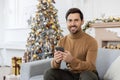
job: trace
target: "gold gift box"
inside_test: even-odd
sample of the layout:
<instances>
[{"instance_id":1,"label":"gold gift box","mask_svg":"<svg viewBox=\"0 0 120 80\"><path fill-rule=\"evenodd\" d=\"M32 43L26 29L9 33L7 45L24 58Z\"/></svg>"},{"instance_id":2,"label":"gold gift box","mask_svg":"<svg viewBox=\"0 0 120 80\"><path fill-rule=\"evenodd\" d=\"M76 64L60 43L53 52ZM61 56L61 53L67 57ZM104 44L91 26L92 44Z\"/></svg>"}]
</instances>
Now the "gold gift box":
<instances>
[{"instance_id":1,"label":"gold gift box","mask_svg":"<svg viewBox=\"0 0 120 80\"><path fill-rule=\"evenodd\" d=\"M22 62L22 58L20 57L13 57L12 60L12 74L16 75L20 75L20 66Z\"/></svg>"}]
</instances>

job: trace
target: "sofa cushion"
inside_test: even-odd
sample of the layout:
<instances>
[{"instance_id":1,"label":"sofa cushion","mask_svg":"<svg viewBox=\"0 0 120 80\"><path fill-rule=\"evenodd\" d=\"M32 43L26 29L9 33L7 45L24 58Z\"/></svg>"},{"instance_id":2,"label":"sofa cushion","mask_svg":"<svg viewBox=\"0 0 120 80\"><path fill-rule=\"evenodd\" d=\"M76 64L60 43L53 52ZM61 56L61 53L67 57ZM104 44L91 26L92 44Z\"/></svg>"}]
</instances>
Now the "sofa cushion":
<instances>
[{"instance_id":1,"label":"sofa cushion","mask_svg":"<svg viewBox=\"0 0 120 80\"><path fill-rule=\"evenodd\" d=\"M103 78L107 70L114 60L119 56L120 56L120 50L107 49L99 48L97 57L96 66L97 70L99 74L100 79L104 79Z\"/></svg>"},{"instance_id":2,"label":"sofa cushion","mask_svg":"<svg viewBox=\"0 0 120 80\"><path fill-rule=\"evenodd\" d=\"M43 75L37 75L32 77L31 76L30 80L43 80Z\"/></svg>"},{"instance_id":3,"label":"sofa cushion","mask_svg":"<svg viewBox=\"0 0 120 80\"><path fill-rule=\"evenodd\" d=\"M120 55L111 65L108 69L104 77L105 80L119 80L120 78L120 69L119 71L120 63Z\"/></svg>"}]
</instances>

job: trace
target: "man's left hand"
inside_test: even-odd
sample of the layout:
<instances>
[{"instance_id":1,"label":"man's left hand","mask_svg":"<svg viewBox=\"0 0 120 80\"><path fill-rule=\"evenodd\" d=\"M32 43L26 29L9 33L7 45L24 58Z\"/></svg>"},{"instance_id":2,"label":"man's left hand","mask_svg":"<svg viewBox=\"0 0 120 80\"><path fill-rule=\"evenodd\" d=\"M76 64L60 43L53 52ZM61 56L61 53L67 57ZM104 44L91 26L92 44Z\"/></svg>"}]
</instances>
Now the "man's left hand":
<instances>
[{"instance_id":1,"label":"man's left hand","mask_svg":"<svg viewBox=\"0 0 120 80\"><path fill-rule=\"evenodd\" d=\"M70 63L72 61L73 57L69 51L65 51L64 53L63 51L63 61L67 62L65 63Z\"/></svg>"}]
</instances>

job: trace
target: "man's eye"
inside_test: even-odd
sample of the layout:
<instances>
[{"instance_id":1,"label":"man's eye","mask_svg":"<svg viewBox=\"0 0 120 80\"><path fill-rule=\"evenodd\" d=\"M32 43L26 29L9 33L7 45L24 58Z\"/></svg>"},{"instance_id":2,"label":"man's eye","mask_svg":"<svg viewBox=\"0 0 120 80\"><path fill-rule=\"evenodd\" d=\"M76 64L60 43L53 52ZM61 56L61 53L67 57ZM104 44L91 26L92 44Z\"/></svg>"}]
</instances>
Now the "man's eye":
<instances>
[{"instance_id":1,"label":"man's eye","mask_svg":"<svg viewBox=\"0 0 120 80\"><path fill-rule=\"evenodd\" d=\"M72 22L72 20L67 20L68 22Z\"/></svg>"},{"instance_id":2,"label":"man's eye","mask_svg":"<svg viewBox=\"0 0 120 80\"><path fill-rule=\"evenodd\" d=\"M75 22L78 22L80 20L76 19L75 18Z\"/></svg>"}]
</instances>

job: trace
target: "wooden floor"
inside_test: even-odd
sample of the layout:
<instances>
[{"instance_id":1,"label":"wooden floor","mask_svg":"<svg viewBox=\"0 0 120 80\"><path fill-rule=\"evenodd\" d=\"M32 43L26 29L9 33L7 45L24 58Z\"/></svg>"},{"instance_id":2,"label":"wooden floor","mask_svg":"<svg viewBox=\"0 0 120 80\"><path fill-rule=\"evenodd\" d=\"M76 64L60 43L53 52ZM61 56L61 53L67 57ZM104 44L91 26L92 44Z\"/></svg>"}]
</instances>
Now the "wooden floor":
<instances>
[{"instance_id":1,"label":"wooden floor","mask_svg":"<svg viewBox=\"0 0 120 80\"><path fill-rule=\"evenodd\" d=\"M11 74L11 67L6 66L4 67L0 67L0 80L3 80L3 76L8 75L6 74Z\"/></svg>"}]
</instances>

